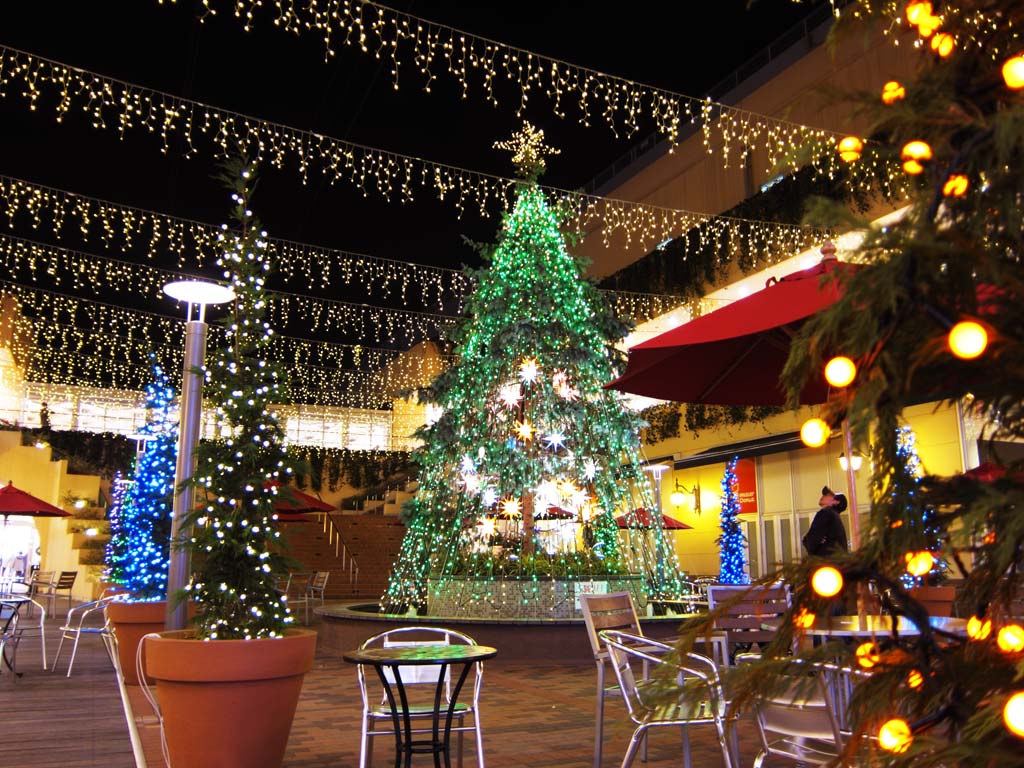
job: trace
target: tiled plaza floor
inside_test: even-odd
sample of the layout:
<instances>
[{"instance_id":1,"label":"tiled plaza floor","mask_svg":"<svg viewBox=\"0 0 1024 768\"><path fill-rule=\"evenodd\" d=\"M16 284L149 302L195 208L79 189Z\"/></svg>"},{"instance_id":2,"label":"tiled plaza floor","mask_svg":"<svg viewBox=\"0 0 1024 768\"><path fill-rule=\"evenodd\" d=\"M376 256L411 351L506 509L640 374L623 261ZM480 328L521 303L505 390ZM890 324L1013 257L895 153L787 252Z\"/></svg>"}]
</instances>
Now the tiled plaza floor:
<instances>
[{"instance_id":1,"label":"tiled plaza floor","mask_svg":"<svg viewBox=\"0 0 1024 768\"><path fill-rule=\"evenodd\" d=\"M29 768L130 768L135 765L114 673L97 637L83 637L71 678L66 678L66 652L57 673L41 671L38 639L26 639L18 653L18 667L25 674L15 683L5 669L0 681L1 765ZM593 761L595 666L504 663L498 658L485 664L482 709L486 764L494 768L589 768ZM318 657L314 669L306 677L284 763L287 768L351 768L358 764L360 702L354 667L337 658ZM621 700L607 702L604 767L619 765L632 731ZM648 764L652 768L682 765L680 733L674 729L652 735ZM711 726L690 728L694 767L721 767L722 759ZM741 765L751 764L756 751L754 725L745 721L740 724ZM163 766L155 729L143 729L149 768ZM378 737L373 762L379 766L393 766L393 747L388 737ZM54 657L59 622L50 622L49 657ZM476 766L472 741L467 737L465 766ZM430 756L416 756L413 766L432 766Z\"/></svg>"}]
</instances>

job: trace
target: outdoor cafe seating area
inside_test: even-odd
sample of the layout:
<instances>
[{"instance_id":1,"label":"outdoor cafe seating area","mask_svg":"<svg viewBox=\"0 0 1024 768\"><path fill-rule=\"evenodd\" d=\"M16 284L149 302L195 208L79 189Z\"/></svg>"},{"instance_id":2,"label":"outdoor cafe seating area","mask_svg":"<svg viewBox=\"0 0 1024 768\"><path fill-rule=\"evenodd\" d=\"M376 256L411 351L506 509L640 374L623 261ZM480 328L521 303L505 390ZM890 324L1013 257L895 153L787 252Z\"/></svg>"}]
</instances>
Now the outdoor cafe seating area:
<instances>
[{"instance_id":1,"label":"outdoor cafe seating area","mask_svg":"<svg viewBox=\"0 0 1024 768\"><path fill-rule=\"evenodd\" d=\"M671 640L647 638L629 593L587 596L582 600L585 619L578 629L591 639L596 664L563 662L503 660L500 647L480 650L466 661L464 678L457 662L441 669L409 665L460 647L479 648L469 636L441 628L408 629L372 636L345 658L321 652L304 684L283 765L307 768L391 763L395 748L388 698L380 693L400 677L408 690L421 685L428 693L414 716L415 735L430 731L432 708L440 709L443 731L445 704L454 702L450 758L460 764L503 766L605 766L638 764L642 755L649 765L744 766L762 758L762 752L820 765L835 757L847 737L845 707L859 673L828 665L820 666L816 692L794 689L763 699L755 709L735 714L728 710L728 668L751 658L786 604L786 589L759 589L700 647L679 659L672 654ZM55 649L74 620L84 631L99 633L107 628L102 609L86 603L66 611L61 600L55 616L48 615L43 638L37 633L22 636L13 674L6 666L0 676L0 719L19 737L5 742L5 764L28 766L164 766L157 720L138 687L130 686L126 695L134 712L133 729L128 728L120 699L115 663L105 644L77 637L74 671L40 653L44 639ZM651 680L660 668L670 668L679 681L690 678L687 696L668 708L650 702ZM415 659L376 675L374 649ZM441 681L444 695L431 706L429 694ZM430 755L413 755L412 765L431 763ZM39 728L41 719L62 724L59 728ZM964 620L952 618L950 628L960 627ZM710 587L710 601L723 599ZM877 625L889 617L869 616Z\"/></svg>"}]
</instances>

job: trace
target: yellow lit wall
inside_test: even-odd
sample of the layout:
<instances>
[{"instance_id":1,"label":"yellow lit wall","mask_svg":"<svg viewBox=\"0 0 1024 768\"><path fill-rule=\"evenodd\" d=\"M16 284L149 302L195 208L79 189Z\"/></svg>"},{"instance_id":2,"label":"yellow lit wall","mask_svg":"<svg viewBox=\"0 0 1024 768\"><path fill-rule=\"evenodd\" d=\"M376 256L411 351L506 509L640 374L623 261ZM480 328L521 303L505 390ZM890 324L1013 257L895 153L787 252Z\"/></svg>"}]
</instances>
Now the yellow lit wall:
<instances>
[{"instance_id":1,"label":"yellow lit wall","mask_svg":"<svg viewBox=\"0 0 1024 768\"><path fill-rule=\"evenodd\" d=\"M757 525L759 550L770 569L791 557L804 556L800 540L816 510L823 484L850 496L845 475L837 459L843 451L841 438L837 433L827 445L819 449L801 449L755 457L759 516L741 515L740 519ZM662 481L662 512L694 527L673 535L680 565L689 575L717 575L719 567L718 547L721 482L726 467L724 462L664 473ZM917 451L926 472L947 475L964 471L957 408L945 405L927 404L908 409L903 416L915 434ZM802 409L796 414L786 413L759 424L708 430L696 436L688 434L644 447L648 456L688 457L711 448L797 430L810 409ZM856 478L856 494L861 516L861 535L866 534L866 513L870 506L870 461L866 459ZM677 481L690 490L698 482L702 491L702 513L696 514L691 493L683 505L674 506L670 498ZM765 563L759 563L755 576L765 572Z\"/></svg>"},{"instance_id":2,"label":"yellow lit wall","mask_svg":"<svg viewBox=\"0 0 1024 768\"><path fill-rule=\"evenodd\" d=\"M21 446L21 433L17 431L0 431L0 482L6 485L9 480L17 487L55 506L65 508L64 501L68 496L98 501L101 480L96 476L67 474L67 460L51 461L51 449L47 447L41 450L31 446ZM40 535L41 571L78 570L79 576L71 593L77 599L85 600L94 598L97 584L95 567L78 565L77 551L72 548L73 536L67 530L67 518L34 518Z\"/></svg>"}]
</instances>

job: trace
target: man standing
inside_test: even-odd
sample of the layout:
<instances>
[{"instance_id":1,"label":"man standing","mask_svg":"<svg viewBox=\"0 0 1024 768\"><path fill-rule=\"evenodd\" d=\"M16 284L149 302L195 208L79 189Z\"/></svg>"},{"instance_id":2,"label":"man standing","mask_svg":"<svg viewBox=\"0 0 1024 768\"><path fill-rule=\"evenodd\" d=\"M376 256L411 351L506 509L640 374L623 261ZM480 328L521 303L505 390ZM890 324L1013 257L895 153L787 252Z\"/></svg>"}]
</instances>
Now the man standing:
<instances>
[{"instance_id":1,"label":"man standing","mask_svg":"<svg viewBox=\"0 0 1024 768\"><path fill-rule=\"evenodd\" d=\"M839 514L846 510L848 503L845 495L835 493L826 485L822 490L822 495L819 501L819 510L816 514L809 529L803 538L803 543L808 553L813 556L827 556L835 552L843 553L848 550L847 534Z\"/></svg>"}]
</instances>

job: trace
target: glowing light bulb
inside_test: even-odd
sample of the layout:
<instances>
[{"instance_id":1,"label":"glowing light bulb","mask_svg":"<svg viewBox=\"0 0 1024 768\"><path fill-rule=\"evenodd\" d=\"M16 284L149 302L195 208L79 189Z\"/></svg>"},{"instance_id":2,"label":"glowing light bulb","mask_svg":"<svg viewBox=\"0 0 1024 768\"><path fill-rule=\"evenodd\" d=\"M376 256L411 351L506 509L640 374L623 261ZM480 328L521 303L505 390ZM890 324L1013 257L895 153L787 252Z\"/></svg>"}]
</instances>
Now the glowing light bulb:
<instances>
[{"instance_id":1,"label":"glowing light bulb","mask_svg":"<svg viewBox=\"0 0 1024 768\"><path fill-rule=\"evenodd\" d=\"M898 754L907 751L913 741L913 737L909 726L904 719L895 718L888 721L881 726L878 733L878 742L883 749Z\"/></svg>"},{"instance_id":2,"label":"glowing light bulb","mask_svg":"<svg viewBox=\"0 0 1024 768\"><path fill-rule=\"evenodd\" d=\"M859 159L861 156L863 148L863 143L860 138L853 136L846 136L837 144L837 150L841 158L844 162L851 163Z\"/></svg>"},{"instance_id":3,"label":"glowing light bulb","mask_svg":"<svg viewBox=\"0 0 1024 768\"><path fill-rule=\"evenodd\" d=\"M908 674L907 683L908 687L912 689L920 688L923 684L924 678L921 672L917 670L913 670Z\"/></svg>"},{"instance_id":4,"label":"glowing light bulb","mask_svg":"<svg viewBox=\"0 0 1024 768\"><path fill-rule=\"evenodd\" d=\"M897 81L888 81L883 87L882 96L882 100L886 105L890 105L906 97L906 90L904 86Z\"/></svg>"},{"instance_id":5,"label":"glowing light bulb","mask_svg":"<svg viewBox=\"0 0 1024 768\"><path fill-rule=\"evenodd\" d=\"M965 194L969 186L969 181L967 176L963 174L953 174L948 178L943 187L943 194L946 196L960 197Z\"/></svg>"},{"instance_id":6,"label":"glowing light bulb","mask_svg":"<svg viewBox=\"0 0 1024 768\"><path fill-rule=\"evenodd\" d=\"M800 436L803 443L809 447L814 448L821 447L828 441L831 431L827 423L819 418L813 418L804 422L800 431Z\"/></svg>"},{"instance_id":7,"label":"glowing light bulb","mask_svg":"<svg viewBox=\"0 0 1024 768\"><path fill-rule=\"evenodd\" d=\"M933 8L931 2L910 2L906 9L906 15L909 22L913 25L917 26L923 20L932 15Z\"/></svg>"},{"instance_id":8,"label":"glowing light bulb","mask_svg":"<svg viewBox=\"0 0 1024 768\"><path fill-rule=\"evenodd\" d=\"M992 629L992 624L990 619L981 619L977 616L973 616L968 620L967 627L967 634L971 639L981 641L986 639L990 636Z\"/></svg>"},{"instance_id":9,"label":"glowing light bulb","mask_svg":"<svg viewBox=\"0 0 1024 768\"><path fill-rule=\"evenodd\" d=\"M849 385L854 380L857 370L855 363L849 358L844 356L837 356L828 361L825 367L825 377L829 384L838 388L843 388Z\"/></svg>"},{"instance_id":10,"label":"glowing light bulb","mask_svg":"<svg viewBox=\"0 0 1024 768\"><path fill-rule=\"evenodd\" d=\"M1006 703L1003 710L1003 717L1005 725L1014 735L1024 738L1024 692L1018 692L1009 698Z\"/></svg>"},{"instance_id":11,"label":"glowing light bulb","mask_svg":"<svg viewBox=\"0 0 1024 768\"><path fill-rule=\"evenodd\" d=\"M984 327L973 321L962 321L953 326L948 335L948 345L954 355L962 359L974 359L981 355L987 347L988 341L988 335Z\"/></svg>"},{"instance_id":12,"label":"glowing light bulb","mask_svg":"<svg viewBox=\"0 0 1024 768\"><path fill-rule=\"evenodd\" d=\"M1024 53L1015 56L1007 60L1002 67L1002 74L1007 87L1015 90L1024 88Z\"/></svg>"},{"instance_id":13,"label":"glowing light bulb","mask_svg":"<svg viewBox=\"0 0 1024 768\"><path fill-rule=\"evenodd\" d=\"M997 636L997 642L999 649L1006 653L1018 653L1024 650L1024 628L1017 624L1011 624L1001 628Z\"/></svg>"},{"instance_id":14,"label":"glowing light bulb","mask_svg":"<svg viewBox=\"0 0 1024 768\"><path fill-rule=\"evenodd\" d=\"M811 580L811 584L814 591L819 595L826 598L834 596L842 590L844 582L843 577L839 570L831 566L825 566L817 569L813 574Z\"/></svg>"},{"instance_id":15,"label":"glowing light bulb","mask_svg":"<svg viewBox=\"0 0 1024 768\"><path fill-rule=\"evenodd\" d=\"M906 569L909 574L920 578L930 572L935 562L934 557L929 551L921 551L914 553L907 553L906 558Z\"/></svg>"},{"instance_id":16,"label":"glowing light bulb","mask_svg":"<svg viewBox=\"0 0 1024 768\"><path fill-rule=\"evenodd\" d=\"M947 57L951 54L955 47L955 40L952 35L945 33L938 33L931 39L931 49L938 55L943 58Z\"/></svg>"},{"instance_id":17,"label":"glowing light bulb","mask_svg":"<svg viewBox=\"0 0 1024 768\"><path fill-rule=\"evenodd\" d=\"M880 659L878 646L873 642L868 641L858 646L855 653L858 664L865 669L870 669L874 667L878 664Z\"/></svg>"},{"instance_id":18,"label":"glowing light bulb","mask_svg":"<svg viewBox=\"0 0 1024 768\"><path fill-rule=\"evenodd\" d=\"M903 167L905 172L911 175L917 175L923 172L924 168L923 163L931 159L933 155L930 145L923 141L916 140L906 143L901 152L901 157L904 162Z\"/></svg>"},{"instance_id":19,"label":"glowing light bulb","mask_svg":"<svg viewBox=\"0 0 1024 768\"><path fill-rule=\"evenodd\" d=\"M800 629L807 629L812 627L816 618L815 614L809 611L805 608L801 608L799 612L792 618L795 626Z\"/></svg>"}]
</instances>

